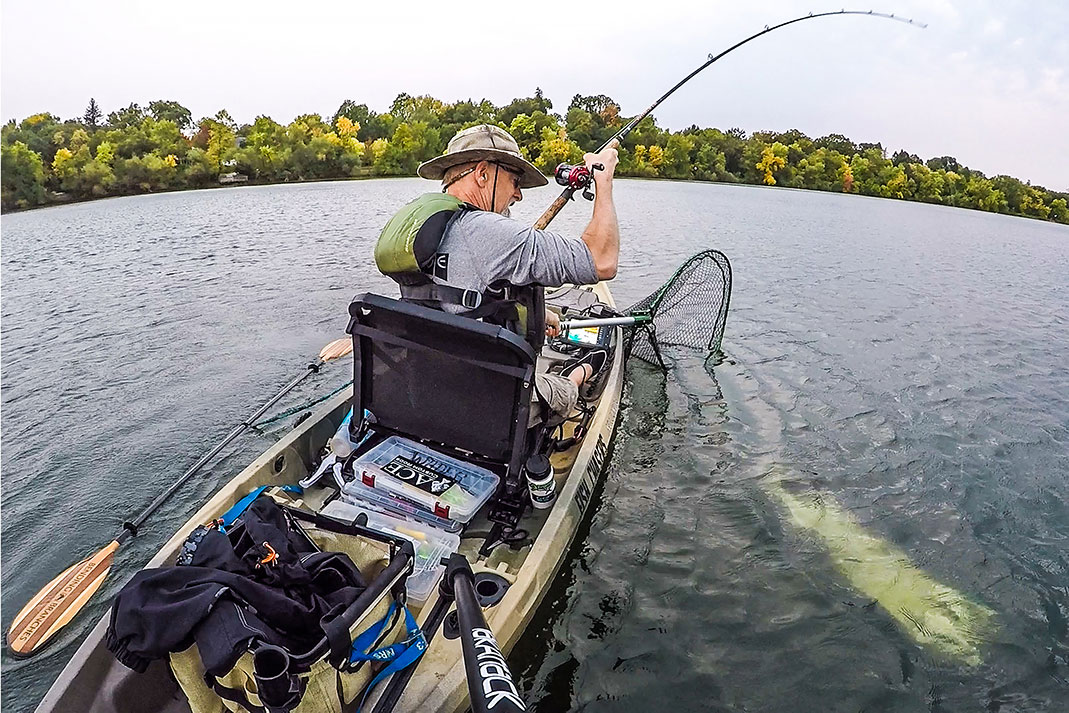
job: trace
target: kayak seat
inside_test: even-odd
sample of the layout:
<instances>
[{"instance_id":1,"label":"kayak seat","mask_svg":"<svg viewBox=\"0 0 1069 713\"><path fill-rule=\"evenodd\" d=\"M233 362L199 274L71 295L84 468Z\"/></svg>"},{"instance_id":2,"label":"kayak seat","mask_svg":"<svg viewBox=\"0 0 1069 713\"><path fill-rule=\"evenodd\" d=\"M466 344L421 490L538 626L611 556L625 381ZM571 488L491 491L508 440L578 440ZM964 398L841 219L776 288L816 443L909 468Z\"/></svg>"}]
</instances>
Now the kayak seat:
<instances>
[{"instance_id":1,"label":"kayak seat","mask_svg":"<svg viewBox=\"0 0 1069 713\"><path fill-rule=\"evenodd\" d=\"M375 431L431 442L462 452L472 453L506 467L506 481L518 482L528 452L528 424L536 356L531 346L521 337L505 328L407 302L369 293L356 296L349 307L350 321L346 332L352 335L354 349L353 414L371 414L367 422L353 425L355 436L373 423Z\"/></svg>"}]
</instances>

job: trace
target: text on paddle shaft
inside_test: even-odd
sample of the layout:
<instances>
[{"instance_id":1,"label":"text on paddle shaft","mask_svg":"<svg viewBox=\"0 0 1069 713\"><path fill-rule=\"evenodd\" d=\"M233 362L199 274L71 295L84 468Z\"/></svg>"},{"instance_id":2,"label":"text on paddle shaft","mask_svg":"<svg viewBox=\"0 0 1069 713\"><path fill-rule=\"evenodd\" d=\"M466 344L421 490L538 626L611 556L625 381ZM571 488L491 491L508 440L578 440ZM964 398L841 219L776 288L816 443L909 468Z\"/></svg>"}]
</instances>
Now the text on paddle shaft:
<instances>
[{"instance_id":1,"label":"text on paddle shaft","mask_svg":"<svg viewBox=\"0 0 1069 713\"><path fill-rule=\"evenodd\" d=\"M493 635L489 630L475 627L472 631L479 667L479 673L482 680L482 689L487 702L487 709L494 709L500 702L511 702L517 710L525 711L526 707L515 686L509 669Z\"/></svg>"}]
</instances>

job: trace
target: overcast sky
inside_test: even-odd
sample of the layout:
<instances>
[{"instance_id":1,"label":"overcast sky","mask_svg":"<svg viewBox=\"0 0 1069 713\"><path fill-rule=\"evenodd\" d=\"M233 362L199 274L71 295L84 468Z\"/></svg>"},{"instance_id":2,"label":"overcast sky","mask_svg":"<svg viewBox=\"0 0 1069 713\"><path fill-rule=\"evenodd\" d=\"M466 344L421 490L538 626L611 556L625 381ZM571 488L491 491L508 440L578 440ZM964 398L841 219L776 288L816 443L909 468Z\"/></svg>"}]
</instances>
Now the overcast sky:
<instances>
[{"instance_id":1,"label":"overcast sky","mask_svg":"<svg viewBox=\"0 0 1069 713\"><path fill-rule=\"evenodd\" d=\"M637 113L706 58L762 28L798 15L842 8L819 0L762 2L665 0L641 3L537 2L289 2L230 0L223 2L160 2L4 0L2 4L2 74L0 112L4 121L46 110L66 119L81 115L91 96L105 111L162 98L181 101L199 118L225 108L240 123L263 113L283 123L302 113L332 114L347 97L383 112L398 93L429 94L447 101L486 97L499 105L540 87L562 114L575 93L610 95L627 115ZM926 158L948 155L989 175L1004 173L1057 190L1069 190L1069 3L1059 0L877 0L845 8L890 12L928 23L927 29L865 17L830 17L799 23L759 38L706 70L655 112L659 125L675 130L694 124L723 128L800 130L813 137L839 132L858 142L881 142L890 152L902 148Z\"/></svg>"}]
</instances>

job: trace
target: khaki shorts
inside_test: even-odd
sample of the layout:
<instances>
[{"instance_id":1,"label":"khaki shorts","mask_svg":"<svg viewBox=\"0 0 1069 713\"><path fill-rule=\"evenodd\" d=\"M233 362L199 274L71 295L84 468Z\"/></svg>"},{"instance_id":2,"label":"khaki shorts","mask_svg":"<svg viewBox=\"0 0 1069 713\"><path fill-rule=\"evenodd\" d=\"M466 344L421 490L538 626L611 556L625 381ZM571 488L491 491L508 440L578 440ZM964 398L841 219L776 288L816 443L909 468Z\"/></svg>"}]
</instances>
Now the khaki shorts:
<instances>
[{"instance_id":1,"label":"khaki shorts","mask_svg":"<svg viewBox=\"0 0 1069 713\"><path fill-rule=\"evenodd\" d=\"M535 375L535 384L532 390L532 399L529 423L529 427L537 425L543 421L543 401L547 404L550 415L549 422L558 422L569 416L574 409L578 400L578 387L569 379L560 375L539 373Z\"/></svg>"}]
</instances>

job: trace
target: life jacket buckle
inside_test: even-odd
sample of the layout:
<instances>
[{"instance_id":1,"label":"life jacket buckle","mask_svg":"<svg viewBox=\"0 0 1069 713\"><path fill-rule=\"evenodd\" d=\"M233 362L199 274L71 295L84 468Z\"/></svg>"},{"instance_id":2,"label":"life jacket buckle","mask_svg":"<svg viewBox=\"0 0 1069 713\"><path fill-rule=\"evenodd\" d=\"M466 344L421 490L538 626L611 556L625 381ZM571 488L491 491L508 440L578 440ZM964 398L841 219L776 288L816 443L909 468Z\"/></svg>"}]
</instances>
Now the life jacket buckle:
<instances>
[{"instance_id":1,"label":"life jacket buckle","mask_svg":"<svg viewBox=\"0 0 1069 713\"><path fill-rule=\"evenodd\" d=\"M476 290L464 289L462 295L461 300L462 306L470 310L478 308L482 303L482 294Z\"/></svg>"}]
</instances>

